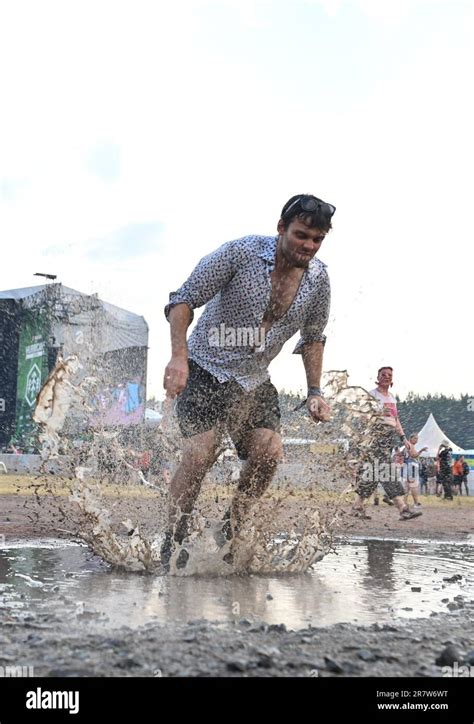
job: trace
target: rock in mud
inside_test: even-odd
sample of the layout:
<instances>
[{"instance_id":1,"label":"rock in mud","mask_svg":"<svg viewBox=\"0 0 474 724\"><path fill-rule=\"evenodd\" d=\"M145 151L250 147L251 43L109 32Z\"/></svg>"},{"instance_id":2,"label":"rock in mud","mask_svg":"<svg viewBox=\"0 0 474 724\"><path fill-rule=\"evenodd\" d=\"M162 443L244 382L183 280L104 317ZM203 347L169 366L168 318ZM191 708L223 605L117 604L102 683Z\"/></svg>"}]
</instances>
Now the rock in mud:
<instances>
[{"instance_id":1,"label":"rock in mud","mask_svg":"<svg viewBox=\"0 0 474 724\"><path fill-rule=\"evenodd\" d=\"M474 665L474 650L470 650L466 655L465 659L465 663L470 665Z\"/></svg>"},{"instance_id":2,"label":"rock in mud","mask_svg":"<svg viewBox=\"0 0 474 724\"><path fill-rule=\"evenodd\" d=\"M344 673L344 669L338 662L333 659L329 657L325 656L324 661L326 666L326 670L331 671L329 672L340 674Z\"/></svg>"},{"instance_id":3,"label":"rock in mud","mask_svg":"<svg viewBox=\"0 0 474 724\"><path fill-rule=\"evenodd\" d=\"M226 667L228 671L237 672L245 672L249 667L251 663L247 660L240 659L235 659L232 661L227 662Z\"/></svg>"},{"instance_id":4,"label":"rock in mud","mask_svg":"<svg viewBox=\"0 0 474 724\"><path fill-rule=\"evenodd\" d=\"M349 661L343 661L342 664L343 670L345 675L357 675L361 673L362 669L362 667Z\"/></svg>"},{"instance_id":5,"label":"rock in mud","mask_svg":"<svg viewBox=\"0 0 474 724\"><path fill-rule=\"evenodd\" d=\"M446 647L436 659L435 662L437 666L452 666L455 661L460 662L460 656L457 650L454 645L451 644Z\"/></svg>"}]
</instances>

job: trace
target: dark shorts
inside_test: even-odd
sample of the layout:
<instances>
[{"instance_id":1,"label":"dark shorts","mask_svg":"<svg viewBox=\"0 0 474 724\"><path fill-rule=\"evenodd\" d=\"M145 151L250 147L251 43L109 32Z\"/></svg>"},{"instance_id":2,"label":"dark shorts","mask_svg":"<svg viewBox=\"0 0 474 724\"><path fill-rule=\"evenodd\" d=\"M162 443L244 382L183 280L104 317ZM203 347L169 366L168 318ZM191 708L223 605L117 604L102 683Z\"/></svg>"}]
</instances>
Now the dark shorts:
<instances>
[{"instance_id":1,"label":"dark shorts","mask_svg":"<svg viewBox=\"0 0 474 724\"><path fill-rule=\"evenodd\" d=\"M215 428L223 435L229 434L241 460L248 457L246 446L248 436L251 431L258 428L265 428L279 433L281 417L277 390L269 380L250 392L246 391L233 380L222 383L190 359L189 364L189 379L186 387L177 399L177 411L179 426L183 437L188 438Z\"/></svg>"}]
</instances>

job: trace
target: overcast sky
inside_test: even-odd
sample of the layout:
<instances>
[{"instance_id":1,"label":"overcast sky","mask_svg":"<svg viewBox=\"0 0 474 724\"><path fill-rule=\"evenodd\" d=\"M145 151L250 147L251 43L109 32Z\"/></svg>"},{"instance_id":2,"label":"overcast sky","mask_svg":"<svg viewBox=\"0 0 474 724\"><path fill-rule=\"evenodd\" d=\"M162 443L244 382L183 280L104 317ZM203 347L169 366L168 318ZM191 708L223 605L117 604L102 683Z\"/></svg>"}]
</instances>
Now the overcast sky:
<instances>
[{"instance_id":1,"label":"overcast sky","mask_svg":"<svg viewBox=\"0 0 474 724\"><path fill-rule=\"evenodd\" d=\"M0 232L3 254L0 269L0 290L38 284L37 271L57 274L62 283L143 315L150 326L148 393L161 397L163 369L169 357L168 325L162 313L169 292L181 285L198 260L225 241L252 233L273 234L284 202L295 193L312 193L337 206L333 229L318 252L330 272L333 301L324 369L348 369L351 383L373 388L375 370L384 363L395 367L394 390L403 396L408 392L474 393L471 354L473 248L473 128L474 6L469 0L185 0L171 4L140 0L12 1L0 3L0 62L2 109L0 120ZM270 366L277 387L296 390L305 387L302 359L291 354L293 339Z\"/></svg>"}]
</instances>

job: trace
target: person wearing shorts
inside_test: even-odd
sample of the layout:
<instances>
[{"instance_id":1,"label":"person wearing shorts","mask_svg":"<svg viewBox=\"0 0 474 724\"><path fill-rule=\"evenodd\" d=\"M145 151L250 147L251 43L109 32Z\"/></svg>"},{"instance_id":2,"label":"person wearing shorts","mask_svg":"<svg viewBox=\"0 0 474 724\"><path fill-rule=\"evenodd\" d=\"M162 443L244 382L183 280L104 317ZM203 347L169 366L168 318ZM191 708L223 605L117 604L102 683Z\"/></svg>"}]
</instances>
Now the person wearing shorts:
<instances>
[{"instance_id":1,"label":"person wearing shorts","mask_svg":"<svg viewBox=\"0 0 474 724\"><path fill-rule=\"evenodd\" d=\"M393 368L387 366L379 369L377 376L377 387L369 393L379 402L379 412L373 416L369 424L364 444L361 450L356 486L356 500L352 509L354 515L365 518L370 518L365 509L365 504L376 489L379 482L383 486L387 500L393 503L399 512L401 520L410 520L421 515L421 511L411 511L404 498L405 492L399 477L397 468L392 463L392 452L400 438L406 444L407 442L398 416L396 399L389 390L393 383Z\"/></svg>"},{"instance_id":2,"label":"person wearing shorts","mask_svg":"<svg viewBox=\"0 0 474 724\"><path fill-rule=\"evenodd\" d=\"M406 443L405 448L405 453L403 471L403 477L405 484L405 502L408 503L408 498L411 493L414 504L414 509L422 508L418 496L419 492L420 470L419 456L429 448L425 447L418 451L416 449L416 444L418 440L418 433L412 433Z\"/></svg>"},{"instance_id":3,"label":"person wearing shorts","mask_svg":"<svg viewBox=\"0 0 474 724\"><path fill-rule=\"evenodd\" d=\"M190 557L183 544L188 532L189 520L204 477L219 456L223 437L229 434L243 463L235 495L222 525L223 536L230 540L238 534L252 507L270 484L282 455L278 394L269 377L268 367L288 339L299 331L301 335L294 352L302 355L308 384L307 409L315 423L329 420L330 409L321 394L320 383L326 327L330 305L330 287L326 266L315 257L330 227L335 207L311 195L299 194L284 204L277 226L278 236L249 236L226 243L200 261L181 288L171 294L165 313L170 323L172 355L164 373L164 386L168 398L175 398L179 426L184 439L182 460L170 483L169 525L161 550L161 565L169 570L171 556L176 552L176 567L183 568ZM193 317L193 310L204 305L204 310L188 341L187 331Z\"/></svg>"},{"instance_id":4,"label":"person wearing shorts","mask_svg":"<svg viewBox=\"0 0 474 724\"><path fill-rule=\"evenodd\" d=\"M436 477L437 473L436 460L431 457L427 459L427 485L428 495L435 495L436 493L437 481Z\"/></svg>"},{"instance_id":5,"label":"person wearing shorts","mask_svg":"<svg viewBox=\"0 0 474 724\"><path fill-rule=\"evenodd\" d=\"M464 456L460 456L460 460L462 463L463 468L463 472L462 483L460 487L460 493L462 496L462 484L464 484L465 492L466 496L469 496L469 492L468 477L470 470L468 463L465 461Z\"/></svg>"},{"instance_id":6,"label":"person wearing shorts","mask_svg":"<svg viewBox=\"0 0 474 724\"><path fill-rule=\"evenodd\" d=\"M426 458L422 458L424 459L420 462L419 473L420 487L420 491L421 495L428 496L428 481L427 462Z\"/></svg>"}]
</instances>

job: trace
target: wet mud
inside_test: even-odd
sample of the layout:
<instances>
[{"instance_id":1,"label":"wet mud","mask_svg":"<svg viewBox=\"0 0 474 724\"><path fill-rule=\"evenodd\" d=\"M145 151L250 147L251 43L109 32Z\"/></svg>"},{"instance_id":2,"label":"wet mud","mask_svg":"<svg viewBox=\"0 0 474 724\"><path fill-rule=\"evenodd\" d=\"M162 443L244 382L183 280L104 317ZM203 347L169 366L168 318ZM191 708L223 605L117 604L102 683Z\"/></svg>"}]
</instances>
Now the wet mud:
<instances>
[{"instance_id":1,"label":"wet mud","mask_svg":"<svg viewBox=\"0 0 474 724\"><path fill-rule=\"evenodd\" d=\"M0 664L20 660L33 667L35 676L442 676L449 655L461 665L473 657L474 585L473 575L474 547L465 543L353 539L337 541L336 552L328 555L308 573L289 576L235 576L223 578L175 578L123 572L112 568L81 546L58 541L16 542L1 551Z\"/></svg>"}]
</instances>

